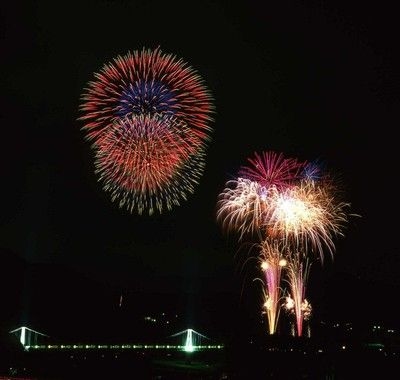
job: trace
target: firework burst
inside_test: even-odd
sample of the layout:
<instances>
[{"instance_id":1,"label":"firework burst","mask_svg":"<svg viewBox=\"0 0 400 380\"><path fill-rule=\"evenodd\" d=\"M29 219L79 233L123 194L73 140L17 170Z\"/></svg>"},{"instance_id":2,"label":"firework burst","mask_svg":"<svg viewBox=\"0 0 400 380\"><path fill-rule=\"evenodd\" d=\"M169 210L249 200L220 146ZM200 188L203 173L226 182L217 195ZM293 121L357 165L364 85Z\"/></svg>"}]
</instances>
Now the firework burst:
<instances>
[{"instance_id":1,"label":"firework burst","mask_svg":"<svg viewBox=\"0 0 400 380\"><path fill-rule=\"evenodd\" d=\"M211 96L197 72L183 61L170 54L165 54L158 48L154 50L143 50L116 57L113 61L103 66L101 71L94 74L95 79L89 83L82 96L80 120L84 122L83 130L87 140L91 142L95 155L96 173L105 190L111 194L112 199L131 212L136 211L140 214L146 211L151 215L156 211L161 212L181 203L192 192L203 172L207 144L210 139L212 115L214 111Z\"/></svg>"},{"instance_id":2,"label":"firework burst","mask_svg":"<svg viewBox=\"0 0 400 380\"><path fill-rule=\"evenodd\" d=\"M240 241L245 234L251 234L259 231L263 215L267 210L264 197L265 191L257 182L246 179L238 178L240 179L228 181L224 190L219 195L217 203L217 221L220 222L223 228L227 232L238 232Z\"/></svg>"},{"instance_id":3,"label":"firework burst","mask_svg":"<svg viewBox=\"0 0 400 380\"><path fill-rule=\"evenodd\" d=\"M279 190L286 188L302 177L302 174L306 166L306 162L301 162L293 158L286 158L282 153L278 153L271 151L267 151L260 153L255 153L253 158L248 159L249 164L241 167L239 171L239 177L246 178L257 182L264 188L268 190L272 185Z\"/></svg>"},{"instance_id":4,"label":"firework burst","mask_svg":"<svg viewBox=\"0 0 400 380\"><path fill-rule=\"evenodd\" d=\"M226 231L234 231L238 232L241 240L245 235L254 233L261 234L260 240L263 240L275 232L272 227L271 220L278 195L287 188L292 186L302 178L306 164L295 159L285 157L272 151L267 151L260 154L256 153L254 158L248 158L250 165L241 167L238 174L238 178L227 182L224 190L220 193L217 203L217 219Z\"/></svg>"},{"instance_id":5,"label":"firework burst","mask_svg":"<svg viewBox=\"0 0 400 380\"><path fill-rule=\"evenodd\" d=\"M145 49L114 58L112 62L105 64L100 72L94 74L95 80L89 82L82 97L82 102L80 109L83 114L80 119L85 123L83 129L87 133L86 137L96 145L97 140L105 129L112 127L115 122L122 118L146 114L160 114L172 115L183 122L190 128L193 135L197 136L199 140L207 140L211 130L209 124L212 120L212 114L214 109L211 96L198 73L186 63L171 54L165 54L158 48L154 50Z\"/></svg>"},{"instance_id":6,"label":"firework burst","mask_svg":"<svg viewBox=\"0 0 400 380\"><path fill-rule=\"evenodd\" d=\"M349 203L341 201L338 187L332 177L325 173L317 162L303 162L296 159L286 158L281 154L266 151L249 159L249 165L240 167L238 178L227 182L225 188L219 195L217 202L217 221L221 223L224 231L238 233L239 241L246 237L252 238L256 235L261 243L258 248L258 257L261 262L263 273L264 314L267 314L270 335L275 333L279 315L279 303L282 297L280 285L282 268L285 262L286 281L290 290L290 308L295 316L297 335L301 336L303 332L303 321L311 317L311 304L304 298L311 263L315 258L323 262L326 249L332 257L335 249L334 238L343 235L343 231L350 215L348 211Z\"/></svg>"},{"instance_id":7,"label":"firework burst","mask_svg":"<svg viewBox=\"0 0 400 380\"><path fill-rule=\"evenodd\" d=\"M150 215L156 210L161 213L163 209L171 209L173 205L179 205L180 201L186 198L186 193L192 193L203 171L205 154L199 151L195 141L191 138L189 129L181 122L170 116L146 115L141 115L136 117L126 118L115 124L104 133L99 141L95 159L96 172L105 190L112 194L112 199L119 202L120 207L124 207L130 211L137 210L140 215L146 209Z\"/></svg>"},{"instance_id":8,"label":"firework burst","mask_svg":"<svg viewBox=\"0 0 400 380\"><path fill-rule=\"evenodd\" d=\"M312 181L307 181L303 180L296 186L289 187L285 190L281 192L276 192L274 197L271 197L271 218L264 220L266 227L271 229L276 234L283 238L288 244L292 244L295 248L302 247L306 249L309 247L323 260L324 254L324 250L328 249L332 256L335 248L333 236L343 235L343 229L348 219L347 209L351 204L339 201L335 198L332 186L324 186L324 181L317 185Z\"/></svg>"}]
</instances>

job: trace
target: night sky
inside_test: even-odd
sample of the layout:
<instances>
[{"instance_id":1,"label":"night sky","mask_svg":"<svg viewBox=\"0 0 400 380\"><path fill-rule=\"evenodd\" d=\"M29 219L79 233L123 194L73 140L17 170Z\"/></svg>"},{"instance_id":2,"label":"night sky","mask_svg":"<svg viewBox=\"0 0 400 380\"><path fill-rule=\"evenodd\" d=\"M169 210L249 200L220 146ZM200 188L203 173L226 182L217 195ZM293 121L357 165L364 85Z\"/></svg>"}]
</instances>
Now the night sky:
<instances>
[{"instance_id":1,"label":"night sky","mask_svg":"<svg viewBox=\"0 0 400 380\"><path fill-rule=\"evenodd\" d=\"M254 152L271 150L304 160L320 160L341 179L352 212L362 216L350 218L344 237L337 239L334 261L327 260L323 268L318 264L312 267L308 293L318 319L398 322L391 305L399 290L400 282L397 216L400 212L397 192L398 154L399 59L397 13L389 2L372 5L342 1L276 2L262 1L165 1L87 1L78 3L45 1L5 2L0 6L1 50L1 105L2 147L0 151L2 178L0 245L0 325L1 329L16 328L22 323L55 335L61 331L86 331L93 323L111 333L116 313L125 313L125 319L177 306L188 323L207 323L218 326L244 308L249 315L260 308L260 288L240 274L235 239L225 236L215 221L216 201L225 184ZM103 65L120 53L158 47L181 58L198 71L212 95L216 107L204 173L195 191L181 206L163 214L150 217L131 214L110 201L94 174L93 154L78 122L80 97L86 84ZM122 309L118 305L121 293L123 297Z\"/></svg>"}]
</instances>

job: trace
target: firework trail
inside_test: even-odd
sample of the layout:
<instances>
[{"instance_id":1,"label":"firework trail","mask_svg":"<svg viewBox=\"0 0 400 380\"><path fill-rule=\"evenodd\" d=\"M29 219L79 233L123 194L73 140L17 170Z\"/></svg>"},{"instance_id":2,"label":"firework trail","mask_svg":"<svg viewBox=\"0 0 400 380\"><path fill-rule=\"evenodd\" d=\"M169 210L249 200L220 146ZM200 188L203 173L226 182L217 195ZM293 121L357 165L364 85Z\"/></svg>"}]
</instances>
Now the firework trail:
<instances>
[{"instance_id":1,"label":"firework trail","mask_svg":"<svg viewBox=\"0 0 400 380\"><path fill-rule=\"evenodd\" d=\"M210 139L212 115L214 109L211 96L197 72L183 61L170 54L165 54L158 48L154 50L143 50L116 57L113 61L104 65L100 72L94 74L95 79L89 82L85 89L80 107L82 115L79 119L84 123L85 138L90 141L95 154L96 173L105 190L111 194L111 199L132 212L136 211L141 215L145 210L151 215L156 211L161 212L181 203L194 188L203 172L205 155L207 144Z\"/></svg>"},{"instance_id":2,"label":"firework trail","mask_svg":"<svg viewBox=\"0 0 400 380\"><path fill-rule=\"evenodd\" d=\"M290 292L290 296L286 297L286 302L284 305L287 311L294 313L296 324L296 332L299 337L303 335L303 321L309 319L311 315L311 304L305 299L306 287L311 265L308 258L304 258L304 255L297 252L287 261L287 278L286 280L289 286Z\"/></svg>"},{"instance_id":3,"label":"firework trail","mask_svg":"<svg viewBox=\"0 0 400 380\"><path fill-rule=\"evenodd\" d=\"M286 265L287 263L282 254L282 251L276 243L272 243L265 241L260 244L260 251L259 258L264 277L264 281L262 281L264 285L264 307L268 322L269 332L271 335L276 333L280 310L280 304L282 297L282 290L280 285L281 281L281 274L282 270Z\"/></svg>"}]
</instances>

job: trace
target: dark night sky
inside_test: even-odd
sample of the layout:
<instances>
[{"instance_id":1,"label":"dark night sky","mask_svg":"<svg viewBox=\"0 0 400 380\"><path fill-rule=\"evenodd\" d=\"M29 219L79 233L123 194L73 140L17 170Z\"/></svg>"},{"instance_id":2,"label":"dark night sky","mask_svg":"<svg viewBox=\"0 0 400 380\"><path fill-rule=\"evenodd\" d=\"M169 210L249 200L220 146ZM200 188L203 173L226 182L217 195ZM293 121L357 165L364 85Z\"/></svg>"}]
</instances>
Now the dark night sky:
<instances>
[{"instance_id":1,"label":"dark night sky","mask_svg":"<svg viewBox=\"0 0 400 380\"><path fill-rule=\"evenodd\" d=\"M4 2L1 6L1 115L2 137L1 161L2 179L0 246L2 256L0 279L1 327L17 327L21 321L54 332L60 324L87 326L95 314L98 326L107 324L114 313L121 291L129 307L139 314L176 300L213 314L220 321L238 308L242 278L237 273L234 242L222 234L215 221L216 199L224 184L255 151L272 150L305 160L323 159L329 169L341 176L352 211L363 217L350 219L344 238L338 239L334 263L328 260L324 268L313 267L309 285L310 298L323 317L396 320L389 303L399 290L398 222L399 207L396 189L398 108L399 102L399 65L397 12L389 1L374 5L342 1L276 2L260 1L188 1L145 1L112 1L60 2L44 1ZM157 48L181 57L199 72L215 98L216 114L203 177L194 194L182 205L163 215L152 217L131 215L110 201L94 176L92 153L77 120L80 94L92 75L115 56L144 47ZM258 299L257 289L251 282L245 288L244 297Z\"/></svg>"}]
</instances>

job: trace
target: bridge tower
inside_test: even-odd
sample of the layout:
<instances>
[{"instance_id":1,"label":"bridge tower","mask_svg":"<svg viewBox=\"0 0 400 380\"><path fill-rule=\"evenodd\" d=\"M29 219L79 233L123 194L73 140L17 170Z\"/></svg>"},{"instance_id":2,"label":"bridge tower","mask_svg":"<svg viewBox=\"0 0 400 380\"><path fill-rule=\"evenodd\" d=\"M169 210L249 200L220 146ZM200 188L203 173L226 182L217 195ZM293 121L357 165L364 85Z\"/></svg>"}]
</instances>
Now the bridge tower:
<instances>
[{"instance_id":1,"label":"bridge tower","mask_svg":"<svg viewBox=\"0 0 400 380\"><path fill-rule=\"evenodd\" d=\"M207 339L207 340L211 339L204 335L199 333L192 329L187 329L172 335L169 337L175 337L182 336L182 346L184 351L187 352L192 352L196 350L200 345L201 347L202 339Z\"/></svg>"},{"instance_id":2,"label":"bridge tower","mask_svg":"<svg viewBox=\"0 0 400 380\"><path fill-rule=\"evenodd\" d=\"M38 339L40 336L47 337L49 336L29 328L25 326L21 327L13 330L8 333L13 334L18 337L18 338L20 342L24 348L27 346L37 345L38 343Z\"/></svg>"}]
</instances>

